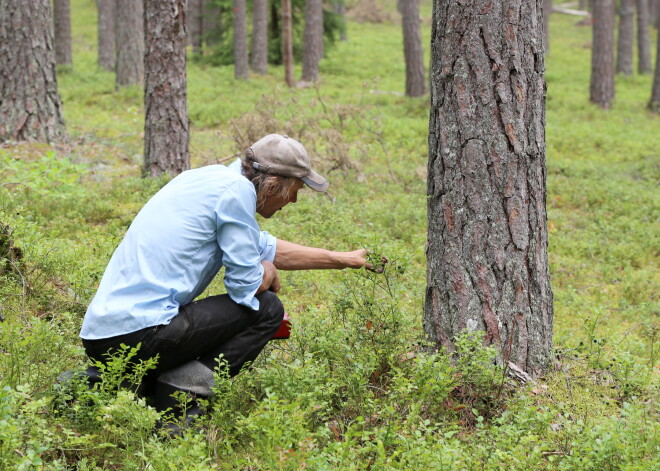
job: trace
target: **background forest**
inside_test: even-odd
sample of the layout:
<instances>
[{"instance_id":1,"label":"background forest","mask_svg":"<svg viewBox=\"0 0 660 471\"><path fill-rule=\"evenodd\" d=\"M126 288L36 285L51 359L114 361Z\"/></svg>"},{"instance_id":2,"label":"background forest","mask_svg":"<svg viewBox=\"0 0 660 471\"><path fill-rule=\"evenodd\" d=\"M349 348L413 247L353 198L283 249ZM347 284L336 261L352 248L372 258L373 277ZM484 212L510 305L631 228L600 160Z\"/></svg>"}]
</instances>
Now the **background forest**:
<instances>
[{"instance_id":1,"label":"background forest","mask_svg":"<svg viewBox=\"0 0 660 471\"><path fill-rule=\"evenodd\" d=\"M85 366L86 359L78 338L81 320L112 252L139 209L170 177L141 178L144 127L143 88L138 86L115 89L115 74L98 68L96 3L91 0L71 0L73 66L59 68L57 78L69 140L65 144L0 143L0 417L0 469L96 470L316 469L489 469L644 470L660 468L660 429L658 420L659 242L660 117L647 109L653 75L616 76L616 96L609 111L589 103L591 25L578 25L579 17L554 13L550 20L551 49L546 58L549 257L555 304L554 365L547 376L522 384L509 379L493 361L496 353L468 334L457 340L458 351L451 362L445 353L427 350L421 323L425 288L426 196L428 96L405 98L405 66L400 23L395 1L361 2L347 12L347 39L326 48L315 85L304 88L286 87L282 66L270 64L268 74L235 80L233 66L210 60L189 60L187 81L192 167L231 161L253 142L268 132L286 133L302 141L331 182L330 198L309 191L271 220L260 220L261 228L289 241L341 250L362 246L391 260L384 272L283 272L281 297L294 324L290 340L271 342L250 372L230 380L219 373L211 415L200 430L190 429L172 440L153 431L159 414L130 390L116 389L131 352L111 363L99 388L88 391L81 381L64 389L55 381L61 372ZM431 1L421 1L423 43L428 65ZM220 274L206 294L225 292ZM655 45L657 30L652 27L650 44Z\"/></svg>"}]
</instances>

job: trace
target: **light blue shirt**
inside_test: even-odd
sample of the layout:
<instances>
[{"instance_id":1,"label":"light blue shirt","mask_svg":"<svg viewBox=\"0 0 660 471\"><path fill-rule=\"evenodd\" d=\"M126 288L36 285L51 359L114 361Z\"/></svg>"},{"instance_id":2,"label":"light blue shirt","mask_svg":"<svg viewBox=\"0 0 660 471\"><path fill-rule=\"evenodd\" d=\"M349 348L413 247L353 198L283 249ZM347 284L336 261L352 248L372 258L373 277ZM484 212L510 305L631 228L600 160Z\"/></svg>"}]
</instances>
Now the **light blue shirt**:
<instances>
[{"instance_id":1,"label":"light blue shirt","mask_svg":"<svg viewBox=\"0 0 660 471\"><path fill-rule=\"evenodd\" d=\"M277 240L266 232L261 232L256 221L256 192L252 183L241 175L239 159L228 167L213 165L183 172L172 180L150 199L137 215L112 257L101 280L98 290L86 313L80 334L83 339L101 339L133 332L147 327L169 323L178 312L180 306L191 302L204 291L223 265L225 269L224 283L228 294L236 303L258 310L260 304L254 296L262 281L263 273L262 260L274 261Z\"/></svg>"}]
</instances>

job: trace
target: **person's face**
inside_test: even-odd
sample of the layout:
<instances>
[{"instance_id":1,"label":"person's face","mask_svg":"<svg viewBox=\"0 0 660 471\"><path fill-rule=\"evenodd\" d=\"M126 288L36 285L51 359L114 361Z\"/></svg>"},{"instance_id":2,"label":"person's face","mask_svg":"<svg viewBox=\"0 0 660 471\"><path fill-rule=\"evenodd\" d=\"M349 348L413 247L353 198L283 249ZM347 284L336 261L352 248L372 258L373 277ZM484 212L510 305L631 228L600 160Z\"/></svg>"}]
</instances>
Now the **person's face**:
<instances>
[{"instance_id":1,"label":"person's face","mask_svg":"<svg viewBox=\"0 0 660 471\"><path fill-rule=\"evenodd\" d=\"M295 203L297 200L297 196L298 192L305 184L299 179L291 188L287 195L279 195L267 197L263 204L257 208L257 212L264 218L271 218L276 212L280 210L289 203Z\"/></svg>"}]
</instances>

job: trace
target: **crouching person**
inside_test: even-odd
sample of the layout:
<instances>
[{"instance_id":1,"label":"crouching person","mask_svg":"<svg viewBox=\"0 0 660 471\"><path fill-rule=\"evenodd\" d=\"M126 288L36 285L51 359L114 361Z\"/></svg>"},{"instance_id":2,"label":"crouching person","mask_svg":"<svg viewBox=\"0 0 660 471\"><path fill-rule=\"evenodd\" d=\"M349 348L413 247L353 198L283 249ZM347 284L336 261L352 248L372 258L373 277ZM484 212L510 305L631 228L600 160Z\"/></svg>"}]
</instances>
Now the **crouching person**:
<instances>
[{"instance_id":1,"label":"crouching person","mask_svg":"<svg viewBox=\"0 0 660 471\"><path fill-rule=\"evenodd\" d=\"M299 190L305 185L318 192L325 192L329 182L312 170L307 152L302 144L286 136L271 134L259 140L245 152L245 157L228 166L212 165L184 172L172 180L150 199L137 215L110 260L95 296L86 313L80 334L87 354L91 359L103 362L123 344L132 347L140 346L136 360L158 357L157 366L147 376L145 383L159 410L177 410L177 391L208 399L214 385L214 370L221 358L231 377L255 359L283 322L284 308L276 294L281 288L278 270L362 268L366 265L366 250L339 252L304 246L278 239L258 228L256 213L268 219L288 204L296 202ZM196 300L224 265L226 294ZM193 406L180 420L189 419L202 412Z\"/></svg>"}]
</instances>

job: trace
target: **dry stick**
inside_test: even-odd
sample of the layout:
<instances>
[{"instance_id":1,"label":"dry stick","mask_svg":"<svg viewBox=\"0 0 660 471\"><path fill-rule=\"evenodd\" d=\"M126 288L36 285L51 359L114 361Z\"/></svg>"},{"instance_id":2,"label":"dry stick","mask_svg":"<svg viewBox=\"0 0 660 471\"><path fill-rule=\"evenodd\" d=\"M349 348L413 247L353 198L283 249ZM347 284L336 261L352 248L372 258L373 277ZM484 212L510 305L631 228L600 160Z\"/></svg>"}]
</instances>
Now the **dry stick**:
<instances>
[{"instance_id":1,"label":"dry stick","mask_svg":"<svg viewBox=\"0 0 660 471\"><path fill-rule=\"evenodd\" d=\"M7 259L9 262L14 268L21 278L22 289L21 302L21 315L24 320L26 319L25 310L26 287L25 279L23 275L16 264L10 259Z\"/></svg>"}]
</instances>

